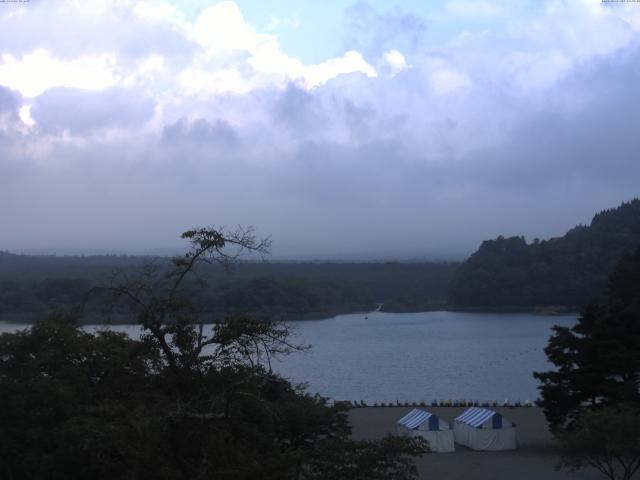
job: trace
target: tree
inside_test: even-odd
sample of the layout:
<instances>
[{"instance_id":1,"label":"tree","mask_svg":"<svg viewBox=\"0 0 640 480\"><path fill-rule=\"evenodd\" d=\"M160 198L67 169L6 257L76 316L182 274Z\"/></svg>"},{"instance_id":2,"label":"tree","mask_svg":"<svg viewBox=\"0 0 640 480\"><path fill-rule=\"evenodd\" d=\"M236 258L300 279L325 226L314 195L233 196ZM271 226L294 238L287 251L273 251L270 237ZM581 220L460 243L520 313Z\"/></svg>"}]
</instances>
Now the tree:
<instances>
[{"instance_id":1,"label":"tree","mask_svg":"<svg viewBox=\"0 0 640 480\"><path fill-rule=\"evenodd\" d=\"M584 308L577 324L571 328L556 326L545 352L558 370L534 374L541 382L541 405L555 435L560 441L564 453L560 466L574 470L592 466L612 480L631 478L640 466L640 248L633 254L624 255L610 277L608 301L605 305L592 304Z\"/></svg>"},{"instance_id":2,"label":"tree","mask_svg":"<svg viewBox=\"0 0 640 480\"><path fill-rule=\"evenodd\" d=\"M563 236L527 244L523 237L499 237L482 243L476 252L457 269L450 284L449 300L452 305L465 308L477 307L530 309L534 307L563 307L573 308L595 301L603 301L606 294L607 277L624 254L635 249L640 243L640 199L634 199L615 208L598 213L593 218L589 226L578 226L570 230Z\"/></svg>"},{"instance_id":3,"label":"tree","mask_svg":"<svg viewBox=\"0 0 640 480\"><path fill-rule=\"evenodd\" d=\"M324 397L309 394L276 374L271 368L271 358L302 348L289 342L287 325L241 316L224 319L206 331L198 306L190 300L193 283L200 284L196 270L201 263L220 263L227 268L242 251L268 252L268 240L256 240L251 230L239 229L228 234L222 230L198 228L184 233L192 248L182 257L174 258L171 269L152 264L146 266L139 275L118 275L105 290L134 308L136 321L144 328L139 341L111 332L83 332L74 317L58 316L35 325L30 329L0 337L0 476L9 480L81 478L126 480L142 478L173 479L290 479L349 478L346 473L357 464L360 478L391 478L409 480L417 474L410 457L426 451L425 443L416 439L389 438L381 442L352 442L346 414L347 404L330 404ZM326 471L337 473L334 477L322 476ZM325 459L332 458L330 469Z\"/></svg>"},{"instance_id":4,"label":"tree","mask_svg":"<svg viewBox=\"0 0 640 480\"><path fill-rule=\"evenodd\" d=\"M137 321L147 333L145 338L154 343L162 351L164 360L179 381L180 375L193 368L198 368L203 360L208 361L209 357L200 358L203 350L217 341L215 336L208 339L204 336L197 306L184 295L184 287L192 277L201 284L205 284L197 275L197 267L202 263L217 263L228 269L236 259L245 252L254 252L263 255L269 253L270 239L258 239L251 228L247 229L239 227L228 234L224 229L206 228L197 228L184 232L181 237L189 241L191 247L186 254L172 259L173 268L166 270L153 263L145 265L140 274L133 276L115 276L107 290L114 294L116 300L123 300L129 303L135 313ZM280 330L277 339L284 342L288 332L286 328Z\"/></svg>"},{"instance_id":5,"label":"tree","mask_svg":"<svg viewBox=\"0 0 640 480\"><path fill-rule=\"evenodd\" d=\"M155 391L154 382L161 366L158 352L141 342L131 340L124 335L112 332L87 333L77 327L75 317L54 316L46 321L36 324L30 329L0 336L0 459L0 478L12 479L67 478L110 478L126 478L115 474L124 467L121 452L128 450L128 464L136 454L135 441L144 435L132 435L128 422L136 422L144 401L152 408Z\"/></svg>"},{"instance_id":6,"label":"tree","mask_svg":"<svg viewBox=\"0 0 640 480\"><path fill-rule=\"evenodd\" d=\"M541 381L541 405L553 431L569 428L582 412L604 405L624 403L640 404L640 294L640 248L635 254L625 255L620 261L610 278L608 302L603 305L593 304L584 308L576 325L571 328L554 326L554 332L545 351L549 359L558 369L552 371L534 373L534 377Z\"/></svg>"},{"instance_id":7,"label":"tree","mask_svg":"<svg viewBox=\"0 0 640 480\"><path fill-rule=\"evenodd\" d=\"M349 440L329 441L320 440L317 446L317 451L306 467L304 478L308 480L385 480L390 479L401 480L415 478L417 470L412 457L424 453L427 447L422 439L393 436L388 436L379 441L353 441Z\"/></svg>"},{"instance_id":8,"label":"tree","mask_svg":"<svg viewBox=\"0 0 640 480\"><path fill-rule=\"evenodd\" d=\"M560 466L575 471L588 467L593 467L611 480L630 480L640 467L640 410L637 405L618 405L605 407L598 410L583 412L573 430L565 431L558 435L561 444L562 458Z\"/></svg>"}]
</instances>

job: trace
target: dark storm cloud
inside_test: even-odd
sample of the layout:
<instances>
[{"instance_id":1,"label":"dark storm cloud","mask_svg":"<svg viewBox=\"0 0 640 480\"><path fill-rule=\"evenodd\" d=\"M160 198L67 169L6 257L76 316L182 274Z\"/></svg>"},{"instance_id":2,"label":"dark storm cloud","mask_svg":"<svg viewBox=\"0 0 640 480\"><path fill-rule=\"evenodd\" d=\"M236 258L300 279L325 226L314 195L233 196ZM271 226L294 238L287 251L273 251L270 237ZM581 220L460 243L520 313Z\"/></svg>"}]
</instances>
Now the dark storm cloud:
<instances>
[{"instance_id":1,"label":"dark storm cloud","mask_svg":"<svg viewBox=\"0 0 640 480\"><path fill-rule=\"evenodd\" d=\"M58 87L47 90L35 99L31 114L33 118L44 131L51 133L57 133L66 130L73 134L83 134L100 129L114 127L120 128L139 127L149 120L153 114L155 104L154 100L138 91L119 88L112 88L100 91L93 91L71 88Z\"/></svg>"},{"instance_id":2,"label":"dark storm cloud","mask_svg":"<svg viewBox=\"0 0 640 480\"><path fill-rule=\"evenodd\" d=\"M327 121L321 104L318 99L308 92L298 87L293 84L289 84L287 88L281 93L277 95L273 109L273 114L274 118L278 124L283 125L290 131L296 134L302 134L316 132L323 129Z\"/></svg>"},{"instance_id":3,"label":"dark storm cloud","mask_svg":"<svg viewBox=\"0 0 640 480\"><path fill-rule=\"evenodd\" d=\"M238 135L232 126L224 120L220 119L210 122L204 118L200 118L190 123L186 118L182 118L176 122L168 125L163 128L162 139L165 143L170 144L180 143L185 141L204 144L210 144L225 147L233 147L237 145L239 141Z\"/></svg>"},{"instance_id":4,"label":"dark storm cloud","mask_svg":"<svg viewBox=\"0 0 640 480\"><path fill-rule=\"evenodd\" d=\"M540 190L577 181L610 184L613 189L622 187L631 193L640 180L640 163L635 156L640 149L640 140L635 119L640 118L640 103L634 100L640 97L640 49L634 46L623 51L614 59L601 59L584 67L562 81L547 93L542 105L525 115L510 129L506 145L470 153L463 163L465 167L459 173L473 182L482 182L494 188Z\"/></svg>"},{"instance_id":5,"label":"dark storm cloud","mask_svg":"<svg viewBox=\"0 0 640 480\"><path fill-rule=\"evenodd\" d=\"M438 99L416 100L413 108L381 102L374 95L362 98L356 84L348 96L340 83L307 92L290 85L285 91L267 89L255 94L253 102L242 96L226 96L221 103L211 103L211 118L183 119L166 124L160 136L148 135L118 143L106 142L55 149L40 174L24 179L14 198L47 198L46 203L30 201L1 214L13 218L7 226L17 232L30 228L19 221L31 216L25 208L72 213L85 224L96 226L79 232L78 243L124 248L122 237L109 230L127 231L130 244L140 248L153 238L154 244L173 244L176 233L199 223L251 224L274 237L276 255L325 255L398 258L426 256L441 258L460 257L473 250L481 240L503 234L542 238L561 234L575 224L587 222L593 213L639 194L640 170L633 154L639 147L633 119L638 118L638 50L632 47L614 62L604 58L582 67L536 102L508 100L519 116L507 124L503 139L490 147L459 150L458 139L466 143L465 121L477 127L499 121L498 113L506 108L503 97L493 98L494 111L467 101L463 120L454 109L441 119ZM235 127L212 112L250 110L267 115L261 120ZM416 78L390 79L401 92L402 82L413 83ZM420 114L396 119L399 109ZM347 141L335 139L333 132L348 132ZM76 229L71 219L64 226L67 232ZM128 117L123 109L115 117Z\"/></svg>"},{"instance_id":6,"label":"dark storm cloud","mask_svg":"<svg viewBox=\"0 0 640 480\"><path fill-rule=\"evenodd\" d=\"M348 128L351 134L352 138L370 138L374 131L372 123L375 119L376 115L375 109L371 106L367 104L359 105L349 99L345 99L343 102L343 107L345 119L345 124Z\"/></svg>"},{"instance_id":7,"label":"dark storm cloud","mask_svg":"<svg viewBox=\"0 0 640 480\"><path fill-rule=\"evenodd\" d=\"M34 99L0 88L0 151L0 218L4 220L0 248L92 247L106 250L176 245L178 233L197 224L254 225L260 233L273 235L276 255L406 258L410 257L459 258L476 248L481 240L503 234L542 238L562 234L577 223L587 223L594 212L640 194L640 164L634 156L640 146L635 130L640 113L640 47L633 43L608 50L585 35L578 46L554 40L558 28L541 21L534 37L472 32L441 48L422 44L427 26L417 18L396 10L382 14L361 3L351 11L354 36L348 47L358 49L377 70L377 78L359 73L342 74L310 89L305 84L306 77L293 79L271 72L261 74L250 50L194 54L188 39L175 43L185 58L172 58L174 50L160 38L151 47L137 41L135 32L109 50L105 38L90 38L85 45L71 45L63 32L47 32L53 58L100 52L116 58L110 78L137 88L94 91L65 88L50 89ZM244 41L267 51L262 59L293 66L292 71L306 73L305 67L281 56L270 38L245 35ZM607 22L608 15L580 17L575 23L581 33L607 23L609 33L620 30ZM126 13L116 8L102 26L117 35ZM581 10L563 3L557 23L562 24ZM407 55L407 66L395 57L395 65L381 54L393 48ZM150 20L151 29L178 31L175 22ZM334 59L311 70L321 76L337 67ZM157 51L163 58L144 63L135 59ZM28 65L11 87L30 80ZM35 26L50 8L38 3ZM36 124L29 127L28 107ZM24 52L38 44L34 38Z\"/></svg>"},{"instance_id":8,"label":"dark storm cloud","mask_svg":"<svg viewBox=\"0 0 640 480\"><path fill-rule=\"evenodd\" d=\"M8 88L0 85L0 115L9 116L15 116L17 115L21 100L21 97L19 93L15 92Z\"/></svg>"}]
</instances>

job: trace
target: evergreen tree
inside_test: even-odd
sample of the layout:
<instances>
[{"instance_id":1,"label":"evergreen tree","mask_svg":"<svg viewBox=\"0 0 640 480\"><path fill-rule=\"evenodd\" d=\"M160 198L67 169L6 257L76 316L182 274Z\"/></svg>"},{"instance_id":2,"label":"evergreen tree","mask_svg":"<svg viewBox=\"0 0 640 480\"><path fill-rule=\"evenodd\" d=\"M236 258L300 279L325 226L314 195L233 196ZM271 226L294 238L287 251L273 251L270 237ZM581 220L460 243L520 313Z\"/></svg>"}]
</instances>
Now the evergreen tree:
<instances>
[{"instance_id":1,"label":"evergreen tree","mask_svg":"<svg viewBox=\"0 0 640 480\"><path fill-rule=\"evenodd\" d=\"M623 255L635 250L640 243L640 199L635 199L616 208L597 213L593 218L589 226L577 226L561 237L527 243L523 237L507 238L500 236L494 240L484 241L476 252L455 271L449 292L449 301L453 306L465 308L487 307L497 309L560 306L575 308L593 301L604 301L606 296L607 278Z\"/></svg>"},{"instance_id":2,"label":"evergreen tree","mask_svg":"<svg viewBox=\"0 0 640 480\"><path fill-rule=\"evenodd\" d=\"M540 389L542 398L540 402L553 430L560 430L571 427L575 420L582 412L606 405L626 403L640 406L640 248L633 254L625 255L620 261L610 278L608 301L604 304L592 304L583 309L577 324L571 328L556 326L545 352L550 360L558 369L533 375L542 382Z\"/></svg>"}]
</instances>

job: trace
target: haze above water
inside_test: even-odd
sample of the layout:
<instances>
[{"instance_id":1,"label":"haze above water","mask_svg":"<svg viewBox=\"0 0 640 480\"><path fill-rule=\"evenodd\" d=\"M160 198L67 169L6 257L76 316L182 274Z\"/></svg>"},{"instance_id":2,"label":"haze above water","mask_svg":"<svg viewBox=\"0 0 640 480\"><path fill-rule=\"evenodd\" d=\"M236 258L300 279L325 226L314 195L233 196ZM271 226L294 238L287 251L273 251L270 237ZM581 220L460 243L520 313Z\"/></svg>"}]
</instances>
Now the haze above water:
<instances>
[{"instance_id":1,"label":"haze above water","mask_svg":"<svg viewBox=\"0 0 640 480\"><path fill-rule=\"evenodd\" d=\"M544 316L528 314L499 314L444 312L430 312L401 314L376 312L378 313L341 315L326 320L290 322L295 328L295 340L301 344L312 344L312 349L308 352L292 354L273 366L278 372L295 382L308 382L308 389L337 400L394 401L431 401L435 399L466 399L483 401L532 400L538 398L537 385L531 372L551 369L543 352L554 324L569 326L575 323L575 315L559 316ZM137 325L110 327L137 336L140 330ZM25 326L0 322L0 332L11 331Z\"/></svg>"}]
</instances>

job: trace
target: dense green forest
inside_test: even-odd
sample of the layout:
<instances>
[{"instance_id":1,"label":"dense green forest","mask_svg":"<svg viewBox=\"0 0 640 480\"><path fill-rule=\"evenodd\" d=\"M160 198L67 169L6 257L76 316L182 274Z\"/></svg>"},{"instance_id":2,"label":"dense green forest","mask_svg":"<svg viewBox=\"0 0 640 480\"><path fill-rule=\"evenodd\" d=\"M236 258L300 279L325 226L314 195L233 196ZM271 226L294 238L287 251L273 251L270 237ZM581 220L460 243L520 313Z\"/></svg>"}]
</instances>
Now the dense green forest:
<instances>
[{"instance_id":1,"label":"dense green forest","mask_svg":"<svg viewBox=\"0 0 640 480\"><path fill-rule=\"evenodd\" d=\"M203 265L199 271L199 277L186 286L205 317L212 320L243 311L283 319L318 318L340 313L374 310L378 303L383 303L383 309L391 311L418 311L442 307L446 303L447 287L458 264L450 263L297 263L246 262L235 265L227 272L215 265ZM108 296L98 292L86 295L94 287L109 284L115 274L125 275L138 271L142 266L151 264L160 269L167 268L171 262L166 258L119 256L90 256L86 257L28 256L0 252L0 318L15 321L29 321L51 311L64 310L86 301L85 318L89 321L125 321L128 312L121 305L114 308ZM201 280L206 282L205 288L201 288Z\"/></svg>"},{"instance_id":2,"label":"dense green forest","mask_svg":"<svg viewBox=\"0 0 640 480\"><path fill-rule=\"evenodd\" d=\"M450 286L449 304L457 308L530 308L560 306L571 308L602 299L606 291L607 277L621 257L640 246L640 200L635 199L616 208L603 211L594 216L589 226L577 226L561 237L527 243L523 237L504 238L500 236L494 240L484 241L476 252L457 269Z\"/></svg>"},{"instance_id":3,"label":"dense green forest","mask_svg":"<svg viewBox=\"0 0 640 480\"><path fill-rule=\"evenodd\" d=\"M282 319L320 318L341 313L374 310L380 302L384 311L403 312L446 308L461 309L528 309L556 307L571 309L602 298L605 292L607 277L620 257L640 246L640 200L636 199L596 214L589 226L577 226L561 237L528 242L522 237L498 238L483 242L478 250L463 264L426 262L419 263L275 262L241 262L228 272L215 265L203 265L198 277L186 285L204 316L211 320L242 312ZM29 256L0 252L0 319L27 322L53 311L66 310L84 302L86 321L125 321L129 313L124 305L113 305L108 296L99 292L86 296L95 287L108 285L115 275L125 276L150 265L161 270L170 266L170 258L125 256Z\"/></svg>"}]
</instances>

